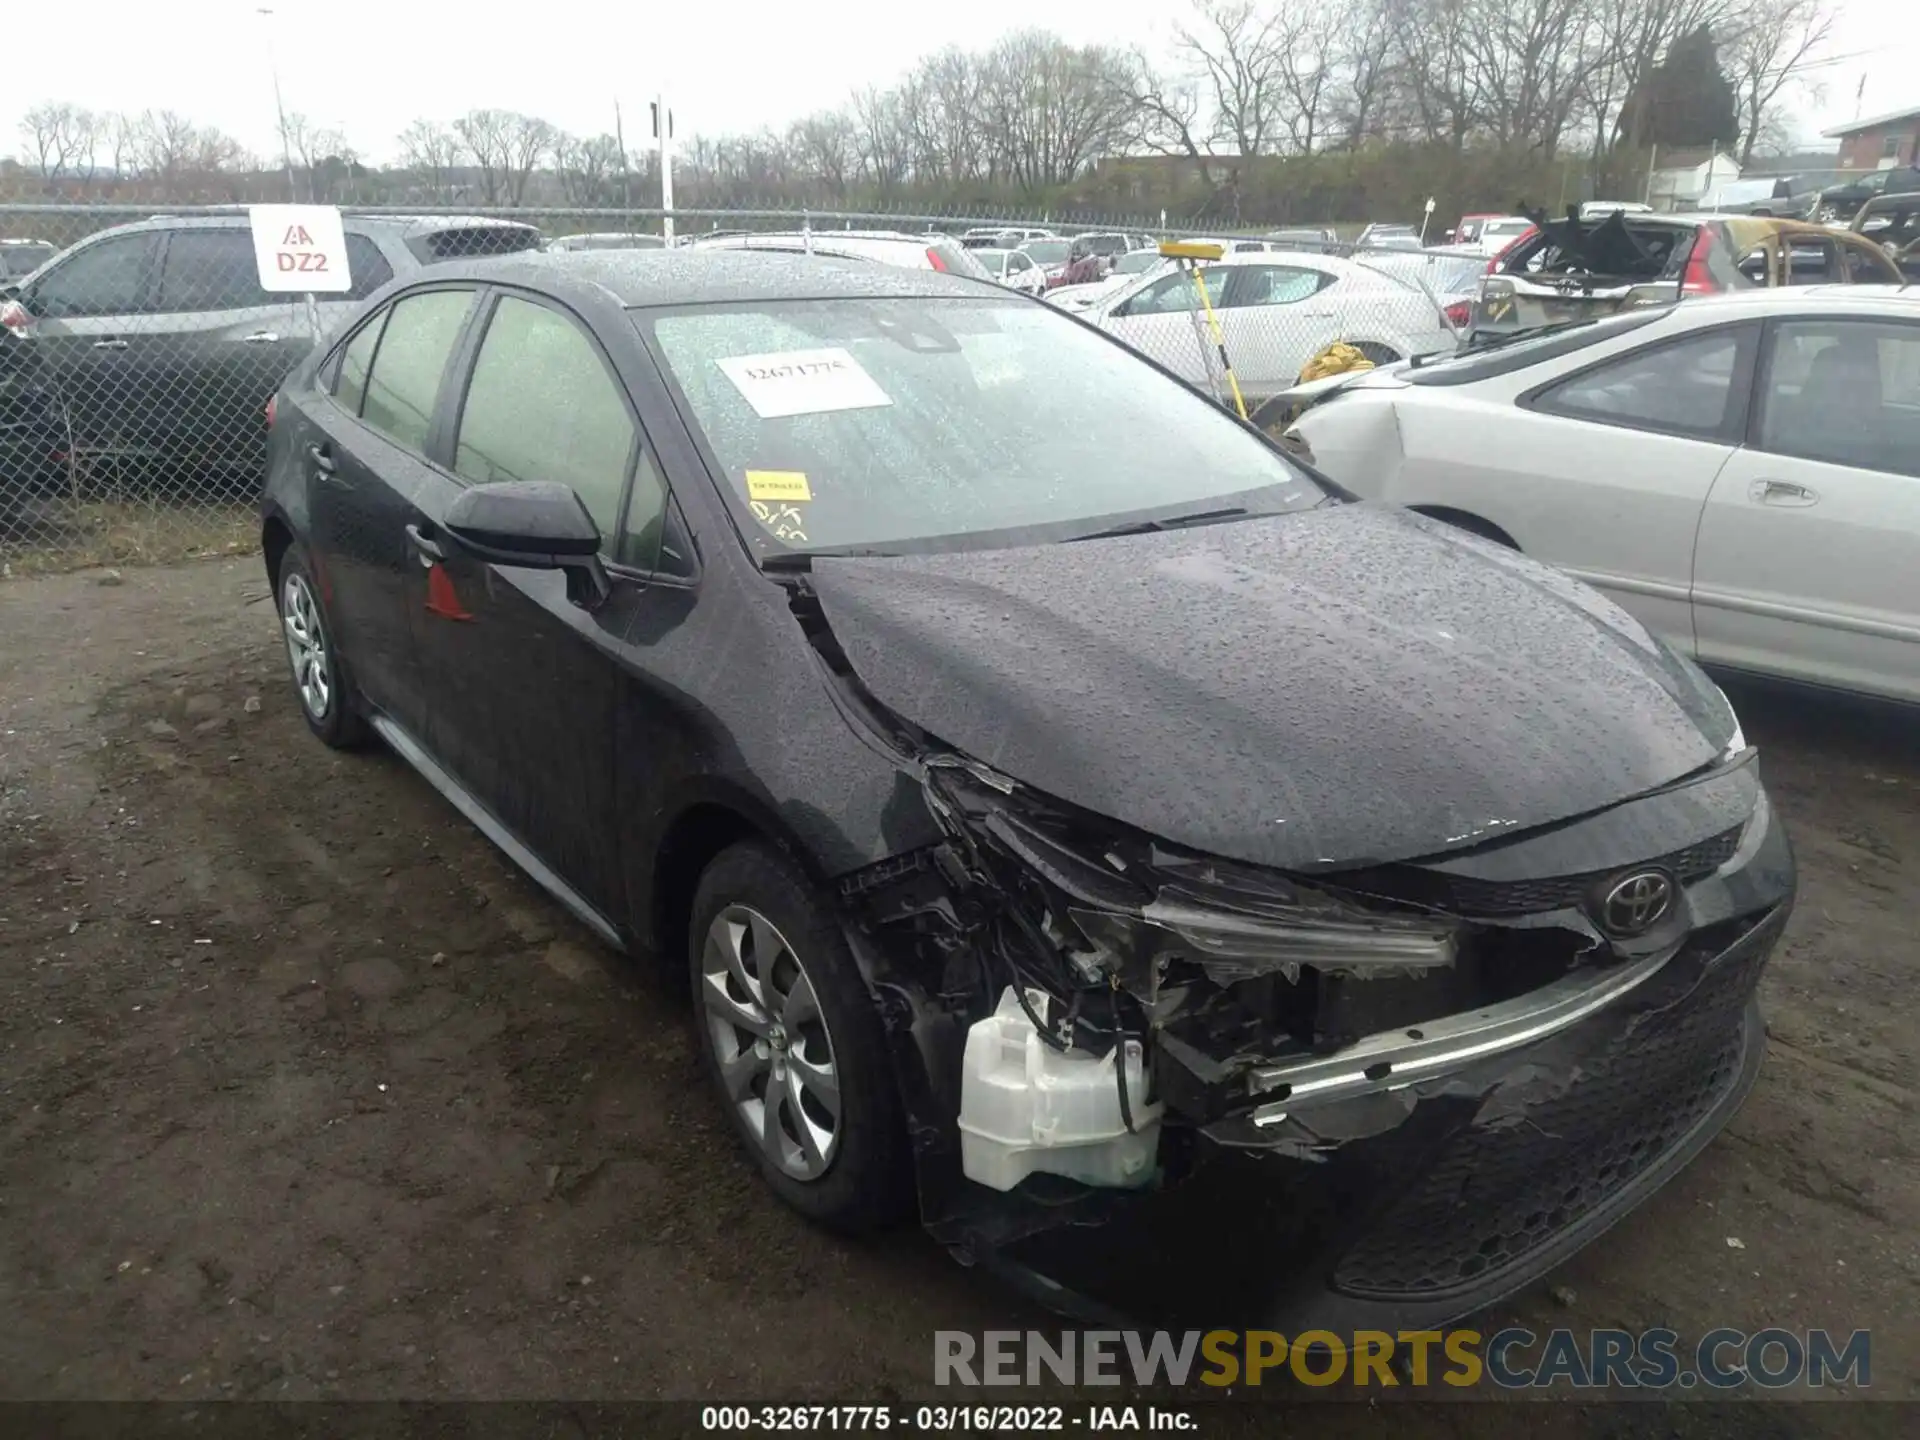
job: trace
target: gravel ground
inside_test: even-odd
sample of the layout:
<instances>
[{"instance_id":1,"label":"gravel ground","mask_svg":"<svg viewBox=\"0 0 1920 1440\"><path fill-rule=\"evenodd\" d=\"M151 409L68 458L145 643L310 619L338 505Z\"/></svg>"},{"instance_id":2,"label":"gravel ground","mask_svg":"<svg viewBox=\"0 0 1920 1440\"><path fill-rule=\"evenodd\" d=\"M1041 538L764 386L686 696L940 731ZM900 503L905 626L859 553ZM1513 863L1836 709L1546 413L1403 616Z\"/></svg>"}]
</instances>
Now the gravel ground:
<instances>
[{"instance_id":1,"label":"gravel ground","mask_svg":"<svg viewBox=\"0 0 1920 1440\"><path fill-rule=\"evenodd\" d=\"M875 1400L929 1395L933 1331L1046 1323L911 1230L861 1245L823 1237L783 1211L742 1164L698 1073L684 999L648 965L610 956L391 755L328 753L301 726L254 559L0 584L0 1289L0 1398L623 1398ZM1680 1179L1595 1247L1482 1325L1791 1328L1873 1329L1873 1397L1920 1401L1920 1171L1913 1134L1920 859L1920 752L1912 716L1764 688L1733 689L1803 867L1800 907L1764 985L1771 1049L1758 1089L1726 1134ZM1767 1433L1802 1434L1829 1405L1769 1409Z\"/></svg>"}]
</instances>

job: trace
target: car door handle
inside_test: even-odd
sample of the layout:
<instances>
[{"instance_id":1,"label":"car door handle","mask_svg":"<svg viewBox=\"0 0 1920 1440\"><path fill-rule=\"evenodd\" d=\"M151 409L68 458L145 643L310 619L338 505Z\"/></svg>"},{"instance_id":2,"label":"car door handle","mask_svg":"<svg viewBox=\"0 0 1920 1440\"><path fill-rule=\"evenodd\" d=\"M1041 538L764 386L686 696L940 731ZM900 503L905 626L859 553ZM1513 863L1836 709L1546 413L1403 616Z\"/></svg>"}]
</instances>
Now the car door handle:
<instances>
[{"instance_id":1,"label":"car door handle","mask_svg":"<svg viewBox=\"0 0 1920 1440\"><path fill-rule=\"evenodd\" d=\"M329 446L317 442L307 445L307 454L317 472L326 477L335 477L338 471Z\"/></svg>"},{"instance_id":2,"label":"car door handle","mask_svg":"<svg viewBox=\"0 0 1920 1440\"><path fill-rule=\"evenodd\" d=\"M409 524L405 528L405 533L410 544L421 560L423 565L429 565L446 560L446 552L438 542L424 534L417 525Z\"/></svg>"},{"instance_id":3,"label":"car door handle","mask_svg":"<svg viewBox=\"0 0 1920 1440\"><path fill-rule=\"evenodd\" d=\"M270 344L277 343L281 338L278 333L270 331L261 331L244 336L241 343L250 344Z\"/></svg>"},{"instance_id":4,"label":"car door handle","mask_svg":"<svg viewBox=\"0 0 1920 1440\"><path fill-rule=\"evenodd\" d=\"M1818 502L1818 493L1809 488L1795 483L1772 479L1759 479L1752 482L1749 488L1750 498L1759 503L1778 506L1797 507L1810 506Z\"/></svg>"},{"instance_id":5,"label":"car door handle","mask_svg":"<svg viewBox=\"0 0 1920 1440\"><path fill-rule=\"evenodd\" d=\"M129 348L126 339L109 338L93 342L91 348L95 350L114 351L123 351Z\"/></svg>"}]
</instances>

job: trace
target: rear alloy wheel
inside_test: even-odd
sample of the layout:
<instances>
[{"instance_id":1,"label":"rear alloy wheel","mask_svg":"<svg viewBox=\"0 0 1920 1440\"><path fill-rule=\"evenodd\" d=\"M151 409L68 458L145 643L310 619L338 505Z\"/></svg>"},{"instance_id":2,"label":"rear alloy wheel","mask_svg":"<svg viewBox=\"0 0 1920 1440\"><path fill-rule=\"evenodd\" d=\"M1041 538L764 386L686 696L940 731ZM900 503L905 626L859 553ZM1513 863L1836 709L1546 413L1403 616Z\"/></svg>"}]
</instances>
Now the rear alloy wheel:
<instances>
[{"instance_id":1,"label":"rear alloy wheel","mask_svg":"<svg viewBox=\"0 0 1920 1440\"><path fill-rule=\"evenodd\" d=\"M848 1233L878 1229L899 1217L911 1200L910 1172L897 1088L875 1002L848 948L838 917L795 865L769 846L748 841L725 850L707 867L696 892L688 942L702 1056L741 1141L768 1183L789 1205L820 1224Z\"/></svg>"},{"instance_id":2,"label":"rear alloy wheel","mask_svg":"<svg viewBox=\"0 0 1920 1440\"><path fill-rule=\"evenodd\" d=\"M291 550L282 564L279 579L279 613L293 680L307 726L325 743L334 748L349 748L365 740L365 724L352 705L342 662L333 645L321 603L303 557Z\"/></svg>"}]
</instances>

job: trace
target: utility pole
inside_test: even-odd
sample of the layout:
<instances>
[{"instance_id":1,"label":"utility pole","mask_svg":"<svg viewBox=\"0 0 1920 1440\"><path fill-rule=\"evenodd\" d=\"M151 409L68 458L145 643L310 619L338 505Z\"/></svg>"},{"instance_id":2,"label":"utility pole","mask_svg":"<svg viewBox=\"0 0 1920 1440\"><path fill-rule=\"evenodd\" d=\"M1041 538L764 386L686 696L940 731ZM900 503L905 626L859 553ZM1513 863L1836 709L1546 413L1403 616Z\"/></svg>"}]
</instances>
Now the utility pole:
<instances>
[{"instance_id":1,"label":"utility pole","mask_svg":"<svg viewBox=\"0 0 1920 1440\"><path fill-rule=\"evenodd\" d=\"M671 112L668 108L663 94L652 103L654 131L657 140L661 177L661 204L663 212L662 233L667 245L672 246L675 237L673 211L674 206L672 185L671 148L673 125Z\"/></svg>"},{"instance_id":2,"label":"utility pole","mask_svg":"<svg viewBox=\"0 0 1920 1440\"><path fill-rule=\"evenodd\" d=\"M264 18L266 23L266 45L283 150L283 159L289 191L288 196L289 203L298 203L298 198L291 158L289 131L284 107L273 42L273 9L257 6L256 13Z\"/></svg>"},{"instance_id":3,"label":"utility pole","mask_svg":"<svg viewBox=\"0 0 1920 1440\"><path fill-rule=\"evenodd\" d=\"M616 140L620 155L623 207L630 212L632 208L630 184L631 168L625 145L621 109L617 98L614 103L616 122ZM629 215L626 223L631 224L633 218Z\"/></svg>"}]
</instances>

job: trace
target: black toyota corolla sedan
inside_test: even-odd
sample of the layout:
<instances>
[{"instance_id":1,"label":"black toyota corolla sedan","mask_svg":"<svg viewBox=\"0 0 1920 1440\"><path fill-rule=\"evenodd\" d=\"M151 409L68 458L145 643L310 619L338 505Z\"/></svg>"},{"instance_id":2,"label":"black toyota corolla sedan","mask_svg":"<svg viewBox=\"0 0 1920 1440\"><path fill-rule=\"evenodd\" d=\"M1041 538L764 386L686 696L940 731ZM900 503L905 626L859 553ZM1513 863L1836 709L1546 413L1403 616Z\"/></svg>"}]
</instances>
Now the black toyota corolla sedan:
<instances>
[{"instance_id":1,"label":"black toyota corolla sedan","mask_svg":"<svg viewBox=\"0 0 1920 1440\"><path fill-rule=\"evenodd\" d=\"M1793 861L1733 712L1712 683L1600 595L1526 558L1407 512L1356 503L1197 393L1071 316L971 280L820 257L721 252L587 252L451 264L385 289L275 397L262 540L300 702L313 732L336 747L378 735L607 943L687 967L707 1071L752 1161L786 1203L836 1229L871 1229L915 1209L938 1240L1082 1314L1402 1325L1455 1318L1540 1275L1651 1194L1722 1127L1753 1084L1763 1045L1754 987L1793 900Z\"/></svg>"}]
</instances>

